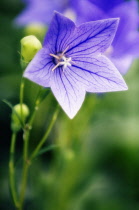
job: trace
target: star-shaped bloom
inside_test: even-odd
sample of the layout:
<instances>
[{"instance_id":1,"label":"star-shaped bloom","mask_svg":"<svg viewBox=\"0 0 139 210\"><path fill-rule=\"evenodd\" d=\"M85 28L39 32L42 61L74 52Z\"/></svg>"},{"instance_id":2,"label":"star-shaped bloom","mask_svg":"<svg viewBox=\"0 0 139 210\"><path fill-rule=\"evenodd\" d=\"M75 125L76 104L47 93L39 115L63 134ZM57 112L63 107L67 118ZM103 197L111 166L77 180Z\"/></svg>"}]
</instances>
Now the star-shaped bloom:
<instances>
[{"instance_id":1,"label":"star-shaped bloom","mask_svg":"<svg viewBox=\"0 0 139 210\"><path fill-rule=\"evenodd\" d=\"M112 44L111 49L108 49L105 53L111 60L116 66L121 73L124 74L127 72L131 65L134 59L138 58L139 56L139 36L138 27L139 19L138 8L138 4L136 0L124 1L126 0L79 0L80 2L79 6L76 10L78 14L79 20L79 22L98 20L106 18L112 18L119 17L120 19L119 26L114 40Z\"/></svg>"},{"instance_id":2,"label":"star-shaped bloom","mask_svg":"<svg viewBox=\"0 0 139 210\"><path fill-rule=\"evenodd\" d=\"M74 22L59 13L55 12L47 34L46 35L43 48L37 53L26 69L23 76L36 83L44 87L50 87L55 97L63 109L70 118L74 117L80 108L85 98L86 92L98 93L114 91L118 91L127 90L127 87L120 73L109 59L102 54L111 44L115 34L119 20L117 18L88 22L83 24L78 27L75 26Z\"/></svg>"}]
</instances>

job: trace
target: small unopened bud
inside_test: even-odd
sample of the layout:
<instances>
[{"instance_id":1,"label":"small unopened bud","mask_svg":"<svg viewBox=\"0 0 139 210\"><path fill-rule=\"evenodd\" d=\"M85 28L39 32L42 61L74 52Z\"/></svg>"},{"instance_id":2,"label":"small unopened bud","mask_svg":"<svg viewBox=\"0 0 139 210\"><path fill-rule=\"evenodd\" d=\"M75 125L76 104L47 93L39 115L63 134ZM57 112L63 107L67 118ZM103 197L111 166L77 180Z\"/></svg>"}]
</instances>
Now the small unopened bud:
<instances>
[{"instance_id":1,"label":"small unopened bud","mask_svg":"<svg viewBox=\"0 0 139 210\"><path fill-rule=\"evenodd\" d=\"M11 129L16 132L20 130L22 127L22 123L23 123L25 122L27 117L28 117L29 113L29 108L26 106L28 105L22 104L22 106L19 104L18 104L14 106L13 109L11 117L12 122L11 120Z\"/></svg>"},{"instance_id":2,"label":"small unopened bud","mask_svg":"<svg viewBox=\"0 0 139 210\"><path fill-rule=\"evenodd\" d=\"M31 35L29 36L27 36L21 39L21 54L25 62L27 62L27 63L31 61L37 52L42 48L42 44L41 43L35 36Z\"/></svg>"}]
</instances>

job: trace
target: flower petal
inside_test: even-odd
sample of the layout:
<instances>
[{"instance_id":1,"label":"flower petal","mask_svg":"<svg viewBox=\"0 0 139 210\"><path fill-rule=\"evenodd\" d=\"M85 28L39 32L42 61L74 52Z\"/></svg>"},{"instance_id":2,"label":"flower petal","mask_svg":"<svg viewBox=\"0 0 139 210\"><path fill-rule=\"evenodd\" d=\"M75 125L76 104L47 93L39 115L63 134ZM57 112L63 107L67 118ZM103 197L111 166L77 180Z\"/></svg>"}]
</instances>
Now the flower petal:
<instances>
[{"instance_id":1,"label":"flower petal","mask_svg":"<svg viewBox=\"0 0 139 210\"><path fill-rule=\"evenodd\" d=\"M24 0L23 2L27 4L25 8L16 18L14 22L18 25L20 25L22 26L34 23L43 24L50 24L50 22L52 18L52 14L54 10L56 10L60 12L62 12L65 7L62 3L63 0L28 0Z\"/></svg>"},{"instance_id":2,"label":"flower petal","mask_svg":"<svg viewBox=\"0 0 139 210\"><path fill-rule=\"evenodd\" d=\"M102 0L89 0L91 3L95 4L102 9L106 11L110 10L111 9L119 4L123 3L125 0L104 0L106 1Z\"/></svg>"},{"instance_id":3,"label":"flower petal","mask_svg":"<svg viewBox=\"0 0 139 210\"><path fill-rule=\"evenodd\" d=\"M92 57L77 57L73 60L74 64L70 67L70 73L74 79L75 80L79 82L80 82L80 87L81 85L87 90L85 91L97 93L106 92L118 91L127 90L127 86L120 73L119 72L109 59L108 60L105 56L99 55L100 56Z\"/></svg>"},{"instance_id":4,"label":"flower petal","mask_svg":"<svg viewBox=\"0 0 139 210\"><path fill-rule=\"evenodd\" d=\"M49 54L48 50L43 48L37 53L33 59L29 64L26 69L23 75L23 76L36 83L42 86L46 87L50 87L50 78L52 70L53 66L54 68L54 63L52 62L52 58Z\"/></svg>"},{"instance_id":5,"label":"flower petal","mask_svg":"<svg viewBox=\"0 0 139 210\"><path fill-rule=\"evenodd\" d=\"M117 18L112 18L114 19L109 19L103 20L93 21L86 23L83 24L78 27L77 27L68 43L69 47L70 48L66 51L69 56L72 55L72 56L76 54L84 55L93 54L98 54L105 51L111 44L115 35L116 30L118 25L119 19Z\"/></svg>"},{"instance_id":6,"label":"flower petal","mask_svg":"<svg viewBox=\"0 0 139 210\"><path fill-rule=\"evenodd\" d=\"M116 58L122 60L119 58L126 56L133 56L131 57L135 58L139 56L139 33L134 32L126 35L128 36L124 38L126 39L122 39L121 38L123 37L121 37L117 38L113 43L113 51L111 55L111 57ZM122 36L122 34L120 35ZM120 41L119 39L120 39L121 39ZM122 42L121 40L123 40Z\"/></svg>"},{"instance_id":7,"label":"flower petal","mask_svg":"<svg viewBox=\"0 0 139 210\"><path fill-rule=\"evenodd\" d=\"M89 22L89 21L93 20L93 21L102 19L103 16L103 19L107 19L107 16L103 10L96 5L91 3L92 2L81 0L73 0L72 5L72 6L76 12L78 19L77 17L76 23L79 25L85 22Z\"/></svg>"},{"instance_id":8,"label":"flower petal","mask_svg":"<svg viewBox=\"0 0 139 210\"><path fill-rule=\"evenodd\" d=\"M115 65L119 71L122 75L125 75L131 66L134 59L135 58L131 55L124 55L120 57L112 57L110 58L111 60Z\"/></svg>"},{"instance_id":9,"label":"flower petal","mask_svg":"<svg viewBox=\"0 0 139 210\"><path fill-rule=\"evenodd\" d=\"M53 72L53 75L51 79L51 88L54 95L61 106L68 116L72 119L76 114L80 108L84 100L85 96L85 91L79 83L70 75L70 70L66 69L65 71L60 67Z\"/></svg>"},{"instance_id":10,"label":"flower petal","mask_svg":"<svg viewBox=\"0 0 139 210\"><path fill-rule=\"evenodd\" d=\"M53 16L53 18L48 32L45 38L44 43L44 47L49 48L50 52L55 54L65 50L67 47L67 41L71 35L75 28L75 26L74 22L60 14L61 13L55 12Z\"/></svg>"},{"instance_id":11,"label":"flower petal","mask_svg":"<svg viewBox=\"0 0 139 210\"><path fill-rule=\"evenodd\" d=\"M139 22L138 7L138 2L136 0L132 0L130 1L126 1L119 5L115 7L110 11L108 15L113 18L116 17L120 17L120 21L116 35L119 36L121 32L125 32L125 37L127 32L128 34L133 30L134 32L137 31Z\"/></svg>"}]
</instances>

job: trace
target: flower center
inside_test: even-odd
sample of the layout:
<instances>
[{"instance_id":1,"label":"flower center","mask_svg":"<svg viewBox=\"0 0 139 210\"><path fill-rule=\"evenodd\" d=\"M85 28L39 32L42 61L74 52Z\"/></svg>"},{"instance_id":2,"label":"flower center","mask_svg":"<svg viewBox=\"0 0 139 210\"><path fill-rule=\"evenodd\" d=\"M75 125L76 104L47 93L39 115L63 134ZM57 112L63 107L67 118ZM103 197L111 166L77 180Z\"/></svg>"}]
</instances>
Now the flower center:
<instances>
[{"instance_id":1,"label":"flower center","mask_svg":"<svg viewBox=\"0 0 139 210\"><path fill-rule=\"evenodd\" d=\"M65 56L65 52L66 52L68 48L67 48L61 53L59 53L55 55L56 54L51 54L49 55L55 58L55 62L56 64L52 70L53 72L57 67L62 66L63 66L63 70L67 68L69 66L71 66L72 61L71 57L67 57Z\"/></svg>"}]
</instances>

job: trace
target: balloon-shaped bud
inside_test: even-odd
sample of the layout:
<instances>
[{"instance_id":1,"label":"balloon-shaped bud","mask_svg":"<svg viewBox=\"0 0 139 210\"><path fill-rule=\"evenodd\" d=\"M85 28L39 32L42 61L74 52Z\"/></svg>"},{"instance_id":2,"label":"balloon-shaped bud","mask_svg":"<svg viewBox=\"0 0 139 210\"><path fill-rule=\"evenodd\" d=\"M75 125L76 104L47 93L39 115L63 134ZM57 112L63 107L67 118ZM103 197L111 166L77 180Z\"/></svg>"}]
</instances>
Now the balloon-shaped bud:
<instances>
[{"instance_id":1,"label":"balloon-shaped bud","mask_svg":"<svg viewBox=\"0 0 139 210\"><path fill-rule=\"evenodd\" d=\"M29 108L26 106L28 105L22 104L22 106L19 104L18 104L14 106L13 109L11 117L11 128L14 132L18 132L22 127L22 125L26 120L29 115Z\"/></svg>"},{"instance_id":2,"label":"balloon-shaped bud","mask_svg":"<svg viewBox=\"0 0 139 210\"><path fill-rule=\"evenodd\" d=\"M41 43L35 36L31 35L29 36L27 36L21 39L21 54L24 61L28 63L29 62L30 62L38 51L42 48L42 44Z\"/></svg>"}]
</instances>

